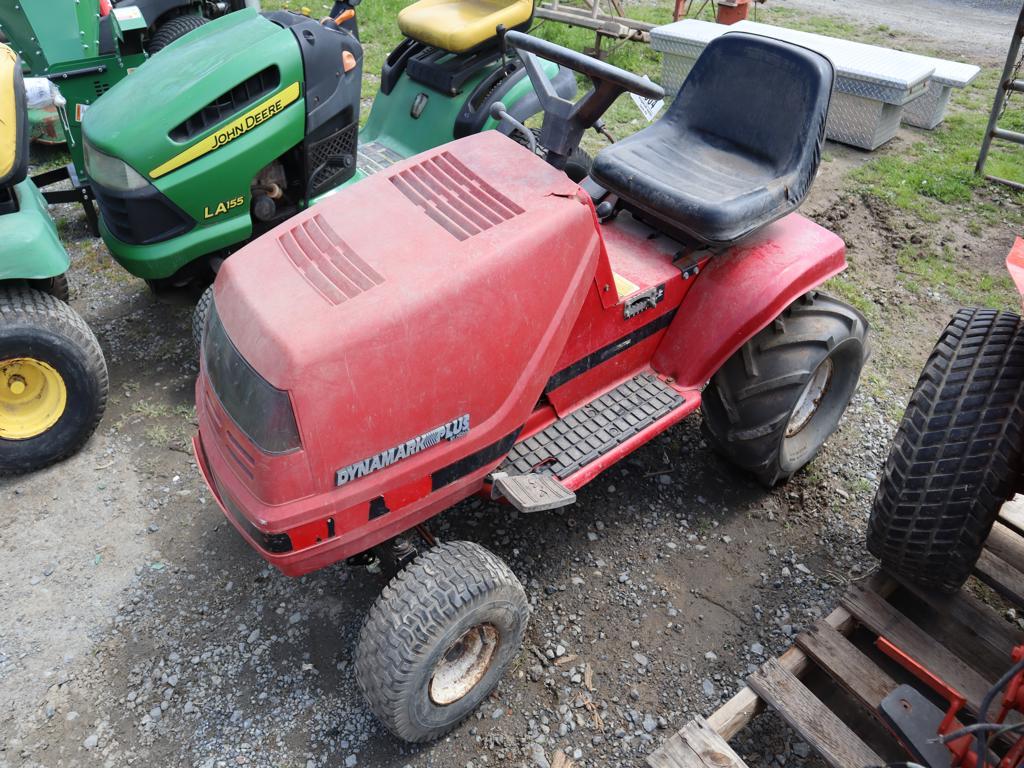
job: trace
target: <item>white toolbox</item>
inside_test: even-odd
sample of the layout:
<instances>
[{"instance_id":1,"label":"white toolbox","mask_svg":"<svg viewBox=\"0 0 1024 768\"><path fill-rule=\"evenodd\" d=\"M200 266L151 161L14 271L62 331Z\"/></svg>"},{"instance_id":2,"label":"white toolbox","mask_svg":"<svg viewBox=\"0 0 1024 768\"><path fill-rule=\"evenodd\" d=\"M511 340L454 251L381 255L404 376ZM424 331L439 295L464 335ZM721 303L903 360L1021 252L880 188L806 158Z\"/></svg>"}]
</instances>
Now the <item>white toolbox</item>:
<instances>
[{"instance_id":1,"label":"white toolbox","mask_svg":"<svg viewBox=\"0 0 1024 768\"><path fill-rule=\"evenodd\" d=\"M827 129L829 139L872 150L894 137L902 120L919 127L932 128L942 120L951 88L965 85L977 75L978 68L870 45L748 21L728 26L692 19L655 28L651 32L652 48L663 53L663 87L671 94L677 91L705 46L719 35L734 31L757 34L794 43L820 52L833 62L837 77Z\"/></svg>"}]
</instances>

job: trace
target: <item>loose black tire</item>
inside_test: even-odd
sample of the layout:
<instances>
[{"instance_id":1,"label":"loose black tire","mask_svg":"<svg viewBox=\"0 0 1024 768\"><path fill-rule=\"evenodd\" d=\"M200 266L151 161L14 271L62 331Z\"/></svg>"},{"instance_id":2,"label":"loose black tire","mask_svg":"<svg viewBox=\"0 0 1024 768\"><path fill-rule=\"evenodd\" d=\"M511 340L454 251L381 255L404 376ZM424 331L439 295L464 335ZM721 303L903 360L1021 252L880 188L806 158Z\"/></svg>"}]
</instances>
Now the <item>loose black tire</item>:
<instances>
[{"instance_id":1,"label":"loose black tire","mask_svg":"<svg viewBox=\"0 0 1024 768\"><path fill-rule=\"evenodd\" d=\"M572 151L563 170L571 180L578 183L591 174L593 159L585 150L577 146ZM547 150L540 143L540 130L532 127L531 131L534 135L536 142L535 154L542 158L547 159ZM510 135L514 140L524 146L529 146L526 138L520 132L516 131Z\"/></svg>"},{"instance_id":2,"label":"loose black tire","mask_svg":"<svg viewBox=\"0 0 1024 768\"><path fill-rule=\"evenodd\" d=\"M78 451L94 431L104 413L108 391L108 374L101 347L84 321L70 306L49 294L23 286L8 286L0 290L0 361L28 358L41 361L60 374L66 390L66 405L56 422L42 433L21 439L0 438L0 472L17 473L35 470L65 458ZM0 386L8 386L4 380Z\"/></svg>"},{"instance_id":3,"label":"loose black tire","mask_svg":"<svg viewBox=\"0 0 1024 768\"><path fill-rule=\"evenodd\" d=\"M391 581L370 609L360 633L355 656L355 677L374 714L398 737L410 742L427 742L441 737L469 715L496 685L520 650L530 612L524 588L505 563L482 547L467 541L447 542L420 555ZM449 657L457 642L478 626L494 627L497 635L496 648L478 682L459 699L441 704L434 702L431 685L438 662Z\"/></svg>"},{"instance_id":4,"label":"loose black tire","mask_svg":"<svg viewBox=\"0 0 1024 768\"><path fill-rule=\"evenodd\" d=\"M970 575L1002 505L1020 487L1024 425L1024 335L1018 315L986 309L961 309L955 314L932 351L915 388L891 446L869 520L868 547L885 568L924 587L945 592L955 592Z\"/></svg>"},{"instance_id":5,"label":"loose black tire","mask_svg":"<svg viewBox=\"0 0 1024 768\"><path fill-rule=\"evenodd\" d=\"M866 319L856 309L823 293L810 292L791 304L782 314L733 354L713 377L703 393L702 407L704 433L712 448L738 466L751 472L768 488L786 480L815 457L837 426L854 392L868 352ZM823 381L821 398L811 399L818 404L802 422L792 423L799 404L808 402L801 396Z\"/></svg>"},{"instance_id":6,"label":"loose black tire","mask_svg":"<svg viewBox=\"0 0 1024 768\"><path fill-rule=\"evenodd\" d=\"M209 285L204 291L200 297L194 310L192 317L192 335L197 356L200 352L201 344L207 321L213 302L213 286Z\"/></svg>"},{"instance_id":7,"label":"loose black tire","mask_svg":"<svg viewBox=\"0 0 1024 768\"><path fill-rule=\"evenodd\" d=\"M188 33L206 24L208 20L200 16L188 14L173 17L159 26L151 38L147 49L149 54L153 55Z\"/></svg>"}]
</instances>

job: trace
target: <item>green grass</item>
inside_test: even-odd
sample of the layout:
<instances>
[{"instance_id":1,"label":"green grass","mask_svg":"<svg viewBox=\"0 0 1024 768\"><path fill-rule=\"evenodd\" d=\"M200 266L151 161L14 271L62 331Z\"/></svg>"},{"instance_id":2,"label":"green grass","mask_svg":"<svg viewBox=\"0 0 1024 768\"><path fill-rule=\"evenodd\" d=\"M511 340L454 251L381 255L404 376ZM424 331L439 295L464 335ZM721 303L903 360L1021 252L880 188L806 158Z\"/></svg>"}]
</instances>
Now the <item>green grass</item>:
<instances>
[{"instance_id":1,"label":"green grass","mask_svg":"<svg viewBox=\"0 0 1024 768\"><path fill-rule=\"evenodd\" d=\"M1018 227L1024 224L1024 217L1020 205L1024 200L1024 194L1010 193L1012 206L995 206L986 197L993 189L990 183L974 173L976 163L998 77L996 70L984 71L970 87L954 92L952 109L942 124L933 131L915 131L920 139L900 153L881 152L878 156L852 173L851 179L856 189L913 214L927 222L935 222L949 213L936 203L961 206L967 215L968 226L979 232L980 222L994 223L1001 218ZM995 143L985 171L1004 177L1024 181L1024 150L1017 146ZM1007 110L999 125L1014 130L1024 130L1024 98Z\"/></svg>"}]
</instances>

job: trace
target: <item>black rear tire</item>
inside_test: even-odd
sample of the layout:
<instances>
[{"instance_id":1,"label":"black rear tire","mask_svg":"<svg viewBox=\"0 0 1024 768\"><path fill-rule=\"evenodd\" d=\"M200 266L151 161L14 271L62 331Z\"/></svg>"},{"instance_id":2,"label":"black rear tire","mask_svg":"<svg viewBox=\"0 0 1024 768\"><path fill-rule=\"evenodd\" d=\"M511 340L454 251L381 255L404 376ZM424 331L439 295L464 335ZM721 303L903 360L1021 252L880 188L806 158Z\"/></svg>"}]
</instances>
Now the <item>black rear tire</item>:
<instances>
[{"instance_id":1,"label":"black rear tire","mask_svg":"<svg viewBox=\"0 0 1024 768\"><path fill-rule=\"evenodd\" d=\"M147 48L148 54L153 55L188 33L206 24L208 20L201 16L188 14L173 17L159 26L151 38Z\"/></svg>"},{"instance_id":2,"label":"black rear tire","mask_svg":"<svg viewBox=\"0 0 1024 768\"><path fill-rule=\"evenodd\" d=\"M570 155L563 170L566 175L573 181L578 183L590 175L593 160L589 154L577 145ZM540 143L540 129L533 128L531 129L536 141L536 148L535 153L540 157L546 159L547 151ZM529 146L526 139L520 132L516 131L510 135L514 140L524 146Z\"/></svg>"},{"instance_id":3,"label":"black rear tire","mask_svg":"<svg viewBox=\"0 0 1024 768\"><path fill-rule=\"evenodd\" d=\"M396 736L410 742L427 742L441 737L469 715L490 694L520 650L530 612L524 588L505 563L476 543L457 541L444 543L420 555L393 579L372 606L361 629L355 655L355 677L373 712ZM464 693L449 701L443 695L450 687L436 687L444 669L450 671L461 650L485 627L491 641L479 645L492 651L467 679L476 681Z\"/></svg>"},{"instance_id":4,"label":"black rear tire","mask_svg":"<svg viewBox=\"0 0 1024 768\"><path fill-rule=\"evenodd\" d=\"M104 413L108 391L108 374L101 347L84 321L69 305L46 293L23 286L10 286L0 291L0 386L8 387L17 376L23 388L25 380L17 366L44 366L59 376L65 390L65 402L54 422L39 434L10 437L0 436L0 473L17 473L33 471L65 458L78 451L94 431ZM14 423L34 401L19 401L6 394L0 413L0 433L11 436Z\"/></svg>"},{"instance_id":5,"label":"black rear tire","mask_svg":"<svg viewBox=\"0 0 1024 768\"><path fill-rule=\"evenodd\" d=\"M837 426L855 390L867 353L867 321L855 308L824 294L811 291L789 306L782 314L733 354L714 376L703 392L702 406L704 433L713 449L742 468L752 472L767 488L786 480L815 457ZM819 390L821 396L806 398Z\"/></svg>"},{"instance_id":6,"label":"black rear tire","mask_svg":"<svg viewBox=\"0 0 1024 768\"><path fill-rule=\"evenodd\" d=\"M201 344L207 321L213 302L214 295L213 290L213 285L209 285L204 291L200 297L194 310L192 317L192 335L197 356L201 350Z\"/></svg>"},{"instance_id":7,"label":"black rear tire","mask_svg":"<svg viewBox=\"0 0 1024 768\"><path fill-rule=\"evenodd\" d=\"M954 315L930 355L912 395L889 452L869 520L868 547L885 568L924 587L954 593L970 575L1003 503L1013 495L1020 485L1024 423L1024 335L1018 315L986 309L961 309Z\"/></svg>"}]
</instances>

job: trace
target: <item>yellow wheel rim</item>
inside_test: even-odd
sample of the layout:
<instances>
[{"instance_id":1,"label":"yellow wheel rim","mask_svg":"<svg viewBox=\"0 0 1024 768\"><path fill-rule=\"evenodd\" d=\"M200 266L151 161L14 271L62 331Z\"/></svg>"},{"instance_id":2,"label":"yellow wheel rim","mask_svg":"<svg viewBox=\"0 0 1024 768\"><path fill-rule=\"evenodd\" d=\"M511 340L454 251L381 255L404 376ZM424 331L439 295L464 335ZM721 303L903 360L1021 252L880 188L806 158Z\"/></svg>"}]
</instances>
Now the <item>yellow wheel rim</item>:
<instances>
[{"instance_id":1,"label":"yellow wheel rim","mask_svg":"<svg viewBox=\"0 0 1024 768\"><path fill-rule=\"evenodd\" d=\"M54 368L45 362L32 358L15 358L0 361L0 438L15 440L27 439L40 435L54 426L65 411L67 400L67 391L63 378Z\"/></svg>"}]
</instances>

